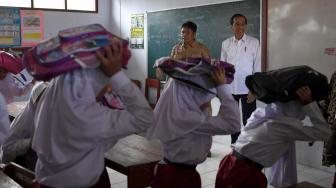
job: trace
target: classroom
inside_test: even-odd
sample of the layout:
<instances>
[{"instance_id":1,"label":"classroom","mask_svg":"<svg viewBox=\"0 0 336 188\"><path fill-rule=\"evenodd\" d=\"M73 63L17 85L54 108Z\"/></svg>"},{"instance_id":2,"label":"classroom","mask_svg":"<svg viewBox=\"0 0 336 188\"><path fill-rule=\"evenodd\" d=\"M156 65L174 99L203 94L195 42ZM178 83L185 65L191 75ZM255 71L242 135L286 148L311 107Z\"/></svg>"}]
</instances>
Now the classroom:
<instances>
[{"instance_id":1,"label":"classroom","mask_svg":"<svg viewBox=\"0 0 336 188\"><path fill-rule=\"evenodd\" d=\"M144 188L246 188L336 188L336 23L335 0L107 0L1 0L0 8L0 187L25 187L40 188L49 187Z\"/></svg>"}]
</instances>

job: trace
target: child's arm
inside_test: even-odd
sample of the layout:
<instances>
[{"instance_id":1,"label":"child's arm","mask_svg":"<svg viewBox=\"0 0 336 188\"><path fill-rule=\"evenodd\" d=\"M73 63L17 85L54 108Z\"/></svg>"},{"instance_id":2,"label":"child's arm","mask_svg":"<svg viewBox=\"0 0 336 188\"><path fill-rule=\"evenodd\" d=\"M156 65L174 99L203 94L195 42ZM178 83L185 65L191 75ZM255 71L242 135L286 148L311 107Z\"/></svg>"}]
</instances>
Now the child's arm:
<instances>
[{"instance_id":1,"label":"child's arm","mask_svg":"<svg viewBox=\"0 0 336 188\"><path fill-rule=\"evenodd\" d=\"M16 82L15 83L15 79L12 77L11 87L10 88L12 89L15 96L21 96L27 94L32 89L34 85L33 82L27 83L29 84L23 85L23 86Z\"/></svg>"},{"instance_id":2,"label":"child's arm","mask_svg":"<svg viewBox=\"0 0 336 188\"><path fill-rule=\"evenodd\" d=\"M10 128L9 135L3 144L1 148L1 162L4 163L8 163L12 161L18 156L25 154L27 151L31 146L31 141L33 136L34 130L34 122L35 108L32 100L30 98L29 102L22 112L16 117L12 123Z\"/></svg>"},{"instance_id":3,"label":"child's arm","mask_svg":"<svg viewBox=\"0 0 336 188\"><path fill-rule=\"evenodd\" d=\"M240 128L240 118L238 106L237 102L233 98L229 87L226 83L225 74L224 70L216 70L213 74L213 78L217 85L217 92L221 102L221 106L218 115L214 117L208 117L203 121L201 125L196 131L199 133L214 135L219 134L229 134L239 132Z\"/></svg>"},{"instance_id":4,"label":"child's arm","mask_svg":"<svg viewBox=\"0 0 336 188\"><path fill-rule=\"evenodd\" d=\"M314 102L304 106L303 110L310 119L313 125L307 125L302 121L298 119L285 117L280 117L270 121L273 123L280 125L271 126L269 130L269 134L275 137L279 137L284 140L291 141L296 141L294 140L303 141L320 141L327 140L331 134L330 126L324 119L316 102Z\"/></svg>"},{"instance_id":5,"label":"child's arm","mask_svg":"<svg viewBox=\"0 0 336 188\"><path fill-rule=\"evenodd\" d=\"M97 113L97 116L100 116L106 120L107 126L104 131L104 137L111 137L114 139L129 135L129 134L141 132L146 130L151 124L153 113L152 109L149 105L147 101L142 93L129 79L122 71L120 71L121 66L120 61L122 52L122 48L120 46L118 51L118 46L113 46L113 50L106 48L107 53L107 57L102 56L99 52L97 55L101 62L101 68L105 75L110 76L110 84L112 85L112 89L121 99L125 107L125 110L111 110L107 108L101 106L97 104L93 107L93 112Z\"/></svg>"},{"instance_id":6,"label":"child's arm","mask_svg":"<svg viewBox=\"0 0 336 188\"><path fill-rule=\"evenodd\" d=\"M310 119L313 126L303 124L305 123L299 119L289 118L279 118L279 120L282 120L284 125L284 131L279 130L276 134L281 136L285 139L293 140L310 141L314 141L327 140L331 134L330 125L327 123L322 114L317 103L313 101L310 88L306 86L299 88L296 92L299 97L299 101L304 105L303 110Z\"/></svg>"},{"instance_id":7,"label":"child's arm","mask_svg":"<svg viewBox=\"0 0 336 188\"><path fill-rule=\"evenodd\" d=\"M10 124L9 120L9 116L7 111L6 104L5 100L1 94L0 92L0 143L1 145L6 138L9 132L9 128Z\"/></svg>"}]
</instances>

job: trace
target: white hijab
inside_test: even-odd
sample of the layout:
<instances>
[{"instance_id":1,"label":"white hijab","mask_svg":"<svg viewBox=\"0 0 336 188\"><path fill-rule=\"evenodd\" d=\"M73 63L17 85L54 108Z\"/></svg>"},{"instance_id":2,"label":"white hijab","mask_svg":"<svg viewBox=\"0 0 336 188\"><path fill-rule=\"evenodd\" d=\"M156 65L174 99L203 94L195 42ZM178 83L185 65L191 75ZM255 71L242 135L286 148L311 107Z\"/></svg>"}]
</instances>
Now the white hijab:
<instances>
[{"instance_id":1,"label":"white hijab","mask_svg":"<svg viewBox=\"0 0 336 188\"><path fill-rule=\"evenodd\" d=\"M146 134L149 139L158 139L164 142L167 141L173 140L196 130L207 117L206 113L200 109L201 105L210 101L215 95L196 88L180 81L170 79L166 85L164 90L154 110L154 115L153 122L151 127ZM203 78L199 76L192 76L193 81L197 83L201 83ZM211 89L212 92L216 93L216 89Z\"/></svg>"}]
</instances>

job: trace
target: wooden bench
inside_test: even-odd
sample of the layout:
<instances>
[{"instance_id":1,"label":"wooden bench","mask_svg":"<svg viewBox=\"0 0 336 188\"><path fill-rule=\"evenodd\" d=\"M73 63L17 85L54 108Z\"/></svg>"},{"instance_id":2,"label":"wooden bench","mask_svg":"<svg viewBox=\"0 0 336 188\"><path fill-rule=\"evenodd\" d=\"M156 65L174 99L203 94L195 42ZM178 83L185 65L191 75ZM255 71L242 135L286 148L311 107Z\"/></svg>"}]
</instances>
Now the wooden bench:
<instances>
[{"instance_id":1,"label":"wooden bench","mask_svg":"<svg viewBox=\"0 0 336 188\"><path fill-rule=\"evenodd\" d=\"M34 172L31 171L19 165L14 163L7 164L4 168L3 172L6 174L13 180L23 187L32 187L33 185L33 181L35 177Z\"/></svg>"},{"instance_id":2,"label":"wooden bench","mask_svg":"<svg viewBox=\"0 0 336 188\"><path fill-rule=\"evenodd\" d=\"M149 141L145 138L141 136L137 135L132 135L119 140L117 144L105 154L105 160L106 166L119 172L127 176L127 182L128 188L143 188L149 186L153 178L153 175L155 164L163 158L161 147L161 143L154 141Z\"/></svg>"},{"instance_id":3,"label":"wooden bench","mask_svg":"<svg viewBox=\"0 0 336 188\"><path fill-rule=\"evenodd\" d=\"M2 171L0 169L0 187L5 188L21 188L21 186L12 179Z\"/></svg>"},{"instance_id":4,"label":"wooden bench","mask_svg":"<svg viewBox=\"0 0 336 188\"><path fill-rule=\"evenodd\" d=\"M322 188L324 187L315 184L304 181L304 182L299 183L288 187L286 188Z\"/></svg>"}]
</instances>

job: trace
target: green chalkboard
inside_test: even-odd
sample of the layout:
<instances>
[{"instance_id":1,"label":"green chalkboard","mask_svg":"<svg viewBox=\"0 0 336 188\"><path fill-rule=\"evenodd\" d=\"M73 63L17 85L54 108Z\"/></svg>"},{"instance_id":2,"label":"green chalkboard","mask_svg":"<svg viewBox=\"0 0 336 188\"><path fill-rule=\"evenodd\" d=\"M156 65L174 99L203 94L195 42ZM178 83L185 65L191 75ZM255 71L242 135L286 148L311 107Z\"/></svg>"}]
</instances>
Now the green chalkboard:
<instances>
[{"instance_id":1,"label":"green chalkboard","mask_svg":"<svg viewBox=\"0 0 336 188\"><path fill-rule=\"evenodd\" d=\"M194 7L152 12L147 13L148 41L148 77L155 78L155 73L153 67L155 60L161 57L169 56L172 48L176 44L180 41L180 29L182 24L187 21L192 21L197 24L198 28L197 35L197 40L205 44L210 49L211 58L219 59L222 41L229 37L233 36L229 22L232 15L236 13L241 13L247 17L248 21L247 33L250 35L260 39L260 0L246 0L235 2L209 5Z\"/></svg>"}]
</instances>

